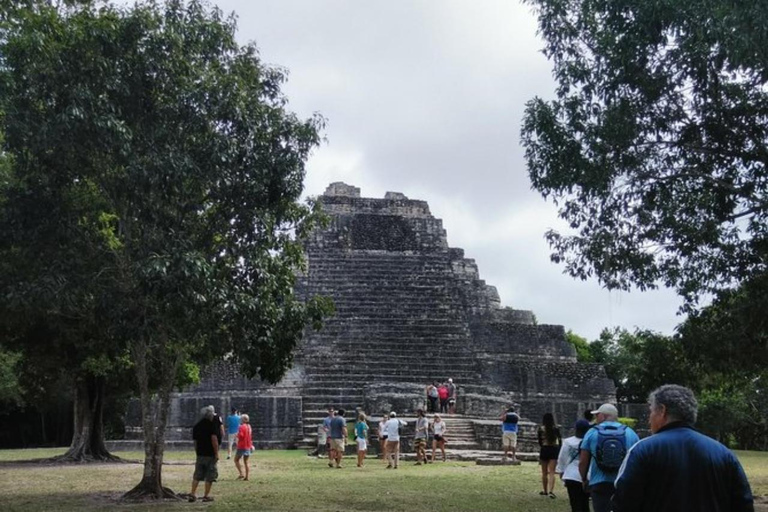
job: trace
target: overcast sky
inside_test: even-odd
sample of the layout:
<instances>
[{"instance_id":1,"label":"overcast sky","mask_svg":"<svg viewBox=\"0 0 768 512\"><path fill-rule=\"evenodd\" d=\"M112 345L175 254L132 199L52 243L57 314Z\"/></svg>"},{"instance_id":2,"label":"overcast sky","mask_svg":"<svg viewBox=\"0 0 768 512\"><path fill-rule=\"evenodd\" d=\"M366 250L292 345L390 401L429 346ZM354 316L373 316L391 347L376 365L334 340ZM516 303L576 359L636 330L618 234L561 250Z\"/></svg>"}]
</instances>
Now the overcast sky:
<instances>
[{"instance_id":1,"label":"overcast sky","mask_svg":"<svg viewBox=\"0 0 768 512\"><path fill-rule=\"evenodd\" d=\"M435 217L442 218L450 246L463 248L467 257L476 259L482 279L498 288L503 306L532 310L540 323L559 324L592 340L607 326L640 327L671 334L681 319L676 314L680 302L671 291L621 293L604 291L596 281L580 282L562 273L562 267L549 261L550 251L542 235L548 228L563 228L554 206L531 189L518 136L525 102L535 96L551 97L554 88L550 65L540 51L544 43L536 36L536 19L530 7L515 0L393 0L386 2L351 0L217 0L216 5L239 16L239 40L257 42L263 61L288 68L291 76L284 89L292 109L304 118L317 111L327 118L326 141L308 161L307 195L321 194L329 183L339 180L361 188L363 197L383 197L386 191L400 191L412 199L427 200Z\"/></svg>"}]
</instances>

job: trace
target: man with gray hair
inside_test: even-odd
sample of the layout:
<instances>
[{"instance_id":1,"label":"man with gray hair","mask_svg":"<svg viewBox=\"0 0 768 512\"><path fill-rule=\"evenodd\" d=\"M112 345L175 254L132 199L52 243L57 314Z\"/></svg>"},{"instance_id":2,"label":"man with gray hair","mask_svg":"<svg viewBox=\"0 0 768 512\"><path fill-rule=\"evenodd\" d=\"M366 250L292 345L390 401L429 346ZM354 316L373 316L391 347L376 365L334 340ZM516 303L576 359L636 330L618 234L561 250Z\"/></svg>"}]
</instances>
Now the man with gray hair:
<instances>
[{"instance_id":1,"label":"man with gray hair","mask_svg":"<svg viewBox=\"0 0 768 512\"><path fill-rule=\"evenodd\" d=\"M218 479L217 463L219 459L219 443L220 427L214 422L215 410L213 406L202 407L200 412L201 418L193 428L193 437L196 455L196 461L189 501L193 502L197 500L196 493L200 480L205 482L204 496L200 501L207 502L214 501L210 494L212 483Z\"/></svg>"},{"instance_id":2,"label":"man with gray hair","mask_svg":"<svg viewBox=\"0 0 768 512\"><path fill-rule=\"evenodd\" d=\"M613 503L613 512L639 512L643 511L664 512L694 511L701 512L754 512L753 499L747 478L739 462L733 453L723 445L693 429L697 415L697 402L691 389L676 385L663 385L649 395L650 412L649 423L653 435L641 441L630 449L618 475Z\"/></svg>"}]
</instances>

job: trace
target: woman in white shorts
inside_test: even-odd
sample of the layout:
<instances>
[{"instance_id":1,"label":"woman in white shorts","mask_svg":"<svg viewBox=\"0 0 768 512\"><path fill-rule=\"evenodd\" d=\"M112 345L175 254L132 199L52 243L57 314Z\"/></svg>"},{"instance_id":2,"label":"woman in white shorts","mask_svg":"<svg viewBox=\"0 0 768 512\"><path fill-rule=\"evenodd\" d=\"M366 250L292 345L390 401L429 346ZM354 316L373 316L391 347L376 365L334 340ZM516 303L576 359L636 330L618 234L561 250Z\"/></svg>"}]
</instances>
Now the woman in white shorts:
<instances>
[{"instance_id":1,"label":"woman in white shorts","mask_svg":"<svg viewBox=\"0 0 768 512\"><path fill-rule=\"evenodd\" d=\"M365 420L365 414L360 414L357 422L355 426L355 432L357 447L357 467L363 467L364 462L367 451L367 441L369 428Z\"/></svg>"}]
</instances>

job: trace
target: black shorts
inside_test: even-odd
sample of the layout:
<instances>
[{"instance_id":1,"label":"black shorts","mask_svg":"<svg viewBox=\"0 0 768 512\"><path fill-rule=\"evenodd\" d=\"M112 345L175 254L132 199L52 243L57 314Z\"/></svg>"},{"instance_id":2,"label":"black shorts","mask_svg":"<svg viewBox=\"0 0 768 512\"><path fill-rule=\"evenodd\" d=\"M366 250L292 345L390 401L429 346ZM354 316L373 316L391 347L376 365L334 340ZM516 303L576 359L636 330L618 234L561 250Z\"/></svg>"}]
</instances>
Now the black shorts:
<instances>
[{"instance_id":1,"label":"black shorts","mask_svg":"<svg viewBox=\"0 0 768 512\"><path fill-rule=\"evenodd\" d=\"M388 436L386 435L382 436L380 438L381 441L386 441L388 438Z\"/></svg>"},{"instance_id":2,"label":"black shorts","mask_svg":"<svg viewBox=\"0 0 768 512\"><path fill-rule=\"evenodd\" d=\"M443 442L444 440L443 436L441 435L434 435L434 440L438 442Z\"/></svg>"},{"instance_id":3,"label":"black shorts","mask_svg":"<svg viewBox=\"0 0 768 512\"><path fill-rule=\"evenodd\" d=\"M539 460L542 461L557 460L559 455L559 446L541 446L540 451Z\"/></svg>"}]
</instances>

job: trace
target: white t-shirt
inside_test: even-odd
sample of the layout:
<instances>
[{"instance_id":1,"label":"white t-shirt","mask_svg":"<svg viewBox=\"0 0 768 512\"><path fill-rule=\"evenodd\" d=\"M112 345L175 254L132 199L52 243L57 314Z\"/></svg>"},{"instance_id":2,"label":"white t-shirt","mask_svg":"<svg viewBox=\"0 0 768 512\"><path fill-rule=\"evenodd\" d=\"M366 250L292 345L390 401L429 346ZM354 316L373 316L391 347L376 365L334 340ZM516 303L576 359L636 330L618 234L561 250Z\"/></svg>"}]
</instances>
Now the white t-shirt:
<instances>
[{"instance_id":1,"label":"white t-shirt","mask_svg":"<svg viewBox=\"0 0 768 512\"><path fill-rule=\"evenodd\" d=\"M392 418L386 422L385 427L385 431L388 436L387 441L400 441L400 435L399 431L401 424L400 420L396 418Z\"/></svg>"},{"instance_id":2,"label":"white t-shirt","mask_svg":"<svg viewBox=\"0 0 768 512\"><path fill-rule=\"evenodd\" d=\"M582 482L578 467L579 465L579 456L580 446L582 439L572 436L564 440L560 451L555 472L563 474L563 479Z\"/></svg>"},{"instance_id":3,"label":"white t-shirt","mask_svg":"<svg viewBox=\"0 0 768 512\"><path fill-rule=\"evenodd\" d=\"M434 435L440 435L442 436L445 430L445 424L444 420L439 422L433 422L433 429Z\"/></svg>"}]
</instances>

